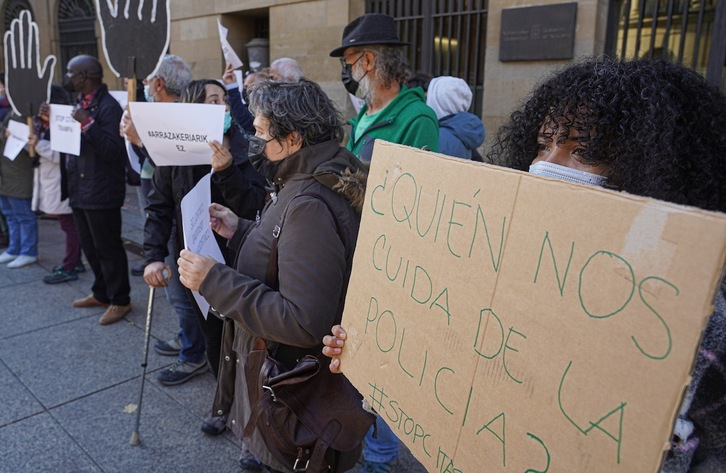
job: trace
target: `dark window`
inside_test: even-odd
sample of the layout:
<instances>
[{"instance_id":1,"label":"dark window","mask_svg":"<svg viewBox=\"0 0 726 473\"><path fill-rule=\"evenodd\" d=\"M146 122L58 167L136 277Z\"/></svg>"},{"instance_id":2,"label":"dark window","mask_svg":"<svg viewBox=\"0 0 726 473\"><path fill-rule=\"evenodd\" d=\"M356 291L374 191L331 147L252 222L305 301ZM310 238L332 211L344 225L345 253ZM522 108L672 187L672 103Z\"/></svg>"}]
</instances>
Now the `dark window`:
<instances>
[{"instance_id":1,"label":"dark window","mask_svg":"<svg viewBox=\"0 0 726 473\"><path fill-rule=\"evenodd\" d=\"M80 54L86 54L91 56L98 57L97 40L95 34L95 12L92 0L61 0L58 5L58 25L60 38L61 62L61 69L64 69L69 60Z\"/></svg>"},{"instance_id":2,"label":"dark window","mask_svg":"<svg viewBox=\"0 0 726 473\"><path fill-rule=\"evenodd\" d=\"M471 111L480 116L482 111L488 0L366 0L366 13L383 13L392 16L395 20L401 40L413 43L408 49L411 72L424 72L436 76L453 76L465 79L474 93L474 98Z\"/></svg>"},{"instance_id":3,"label":"dark window","mask_svg":"<svg viewBox=\"0 0 726 473\"><path fill-rule=\"evenodd\" d=\"M28 10L35 21L35 17L32 8L27 0L12 0L7 2L3 11L4 29L3 31L7 31L10 29L10 25L13 19L19 18L20 14L23 10Z\"/></svg>"}]
</instances>

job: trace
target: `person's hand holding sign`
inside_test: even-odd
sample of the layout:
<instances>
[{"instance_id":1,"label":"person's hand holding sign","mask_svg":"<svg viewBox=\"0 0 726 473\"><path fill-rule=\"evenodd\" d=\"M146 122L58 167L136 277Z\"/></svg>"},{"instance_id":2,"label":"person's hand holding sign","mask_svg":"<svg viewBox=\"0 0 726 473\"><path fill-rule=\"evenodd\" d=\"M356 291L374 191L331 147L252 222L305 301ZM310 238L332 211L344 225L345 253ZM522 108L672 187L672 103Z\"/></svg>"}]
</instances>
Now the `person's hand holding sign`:
<instances>
[{"instance_id":1,"label":"person's hand holding sign","mask_svg":"<svg viewBox=\"0 0 726 473\"><path fill-rule=\"evenodd\" d=\"M233 158L229 150L217 141L213 140L209 142L210 149L211 148L213 152L211 160L211 165L215 172L221 171L231 166Z\"/></svg>"},{"instance_id":2,"label":"person's hand holding sign","mask_svg":"<svg viewBox=\"0 0 726 473\"><path fill-rule=\"evenodd\" d=\"M177 261L179 269L180 281L184 286L193 291L198 291L201 285L212 267L219 263L213 258L206 255L197 254L185 249L180 251L180 256Z\"/></svg>"},{"instance_id":3,"label":"person's hand holding sign","mask_svg":"<svg viewBox=\"0 0 726 473\"><path fill-rule=\"evenodd\" d=\"M109 66L117 77L136 78L145 78L155 71L169 44L169 0L127 0L122 4L122 0L95 0L96 8L102 28L104 52ZM129 65L129 57L135 58L135 65Z\"/></svg>"},{"instance_id":4,"label":"person's hand holding sign","mask_svg":"<svg viewBox=\"0 0 726 473\"><path fill-rule=\"evenodd\" d=\"M72 112L72 117L77 121L82 124L91 116L90 112L79 105L78 105L76 106L75 106Z\"/></svg>"},{"instance_id":5,"label":"person's hand holding sign","mask_svg":"<svg viewBox=\"0 0 726 473\"><path fill-rule=\"evenodd\" d=\"M234 73L234 70L231 64L227 63L225 71L223 77L223 81L225 85L229 85L237 82L237 79Z\"/></svg>"},{"instance_id":6,"label":"person's hand holding sign","mask_svg":"<svg viewBox=\"0 0 726 473\"><path fill-rule=\"evenodd\" d=\"M48 55L42 67L40 61L38 25L33 21L29 10L23 10L19 17L12 21L9 30L4 33L4 48L6 71L6 87L9 101L15 113L22 116L31 117L34 111L38 110L41 103L48 102L56 57Z\"/></svg>"},{"instance_id":7,"label":"person's hand holding sign","mask_svg":"<svg viewBox=\"0 0 726 473\"><path fill-rule=\"evenodd\" d=\"M237 229L239 218L228 208L216 203L212 203L209 208L210 218L210 225L213 231L225 238L229 239L233 236Z\"/></svg>"}]
</instances>

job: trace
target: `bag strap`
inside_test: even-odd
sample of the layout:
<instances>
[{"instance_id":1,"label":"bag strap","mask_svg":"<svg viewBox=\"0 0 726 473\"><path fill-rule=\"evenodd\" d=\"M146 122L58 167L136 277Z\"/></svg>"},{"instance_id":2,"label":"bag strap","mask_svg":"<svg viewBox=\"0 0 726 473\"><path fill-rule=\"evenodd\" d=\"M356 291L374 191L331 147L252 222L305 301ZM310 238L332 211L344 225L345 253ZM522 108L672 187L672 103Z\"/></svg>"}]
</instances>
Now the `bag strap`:
<instances>
[{"instance_id":1,"label":"bag strap","mask_svg":"<svg viewBox=\"0 0 726 473\"><path fill-rule=\"evenodd\" d=\"M279 270L278 261L278 241L287 216L289 207L294 199L305 196L312 197L322 202L327 208L335 223L336 233L344 244L344 234L342 230L342 226L337 216L328 202L322 195L314 192L302 192L291 199L286 206L280 221L273 231L273 240L271 244L270 255L268 262L266 278L265 282L270 287L277 290L279 284L278 275ZM268 343L268 348L273 356L278 359L288 368L300 357L311 353L309 349L299 349L295 347L277 343Z\"/></svg>"},{"instance_id":2,"label":"bag strap","mask_svg":"<svg viewBox=\"0 0 726 473\"><path fill-rule=\"evenodd\" d=\"M266 284L273 289L278 289L278 243L280 234L290 205L295 198L306 196L312 197L321 201L327 208L334 220L337 234L343 243L344 241L342 227L335 213L327 200L317 193L311 192L304 192L297 195L290 200L286 206L279 224L276 227L273 232L274 237L271 246L266 275Z\"/></svg>"}]
</instances>

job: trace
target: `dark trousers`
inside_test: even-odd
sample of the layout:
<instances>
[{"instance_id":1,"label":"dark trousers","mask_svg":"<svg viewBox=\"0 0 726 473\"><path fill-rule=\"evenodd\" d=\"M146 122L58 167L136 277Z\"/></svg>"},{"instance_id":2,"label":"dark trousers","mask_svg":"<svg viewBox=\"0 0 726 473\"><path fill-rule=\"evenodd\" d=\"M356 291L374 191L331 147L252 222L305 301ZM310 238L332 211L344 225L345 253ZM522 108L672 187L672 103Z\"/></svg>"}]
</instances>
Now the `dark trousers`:
<instances>
[{"instance_id":1,"label":"dark trousers","mask_svg":"<svg viewBox=\"0 0 726 473\"><path fill-rule=\"evenodd\" d=\"M99 301L117 305L126 305L130 303L130 287L127 256L121 237L122 224L121 209L110 209L90 210L73 208L74 218L82 248L95 277L91 292Z\"/></svg>"},{"instance_id":2,"label":"dark trousers","mask_svg":"<svg viewBox=\"0 0 726 473\"><path fill-rule=\"evenodd\" d=\"M63 269L67 271L74 271L75 267L81 262L81 247L76 226L74 221L73 214L59 214L57 217L61 228L66 237L65 254L62 263Z\"/></svg>"}]
</instances>

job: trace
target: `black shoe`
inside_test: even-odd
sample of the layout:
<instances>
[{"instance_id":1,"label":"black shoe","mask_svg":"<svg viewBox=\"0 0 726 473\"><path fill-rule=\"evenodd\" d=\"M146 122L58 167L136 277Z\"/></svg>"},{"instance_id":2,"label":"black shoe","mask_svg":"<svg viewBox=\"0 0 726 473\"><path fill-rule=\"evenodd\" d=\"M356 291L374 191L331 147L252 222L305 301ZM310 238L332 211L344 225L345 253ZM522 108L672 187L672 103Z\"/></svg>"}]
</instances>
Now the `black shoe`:
<instances>
[{"instance_id":1,"label":"black shoe","mask_svg":"<svg viewBox=\"0 0 726 473\"><path fill-rule=\"evenodd\" d=\"M45 276L42 281L47 284L56 284L71 281L78 280L78 274L74 271L67 271L61 268L53 273L52 275Z\"/></svg>"},{"instance_id":2,"label":"black shoe","mask_svg":"<svg viewBox=\"0 0 726 473\"><path fill-rule=\"evenodd\" d=\"M135 267L132 267L130 271L131 275L136 276L143 276L144 274L145 265L143 264L142 264Z\"/></svg>"},{"instance_id":3,"label":"black shoe","mask_svg":"<svg viewBox=\"0 0 726 473\"><path fill-rule=\"evenodd\" d=\"M82 273L86 271L85 267L83 263L83 262L79 261L73 268L72 271L76 273ZM59 266L54 266L50 271L54 273L60 270L63 270L63 265L57 265Z\"/></svg>"},{"instance_id":4,"label":"black shoe","mask_svg":"<svg viewBox=\"0 0 726 473\"><path fill-rule=\"evenodd\" d=\"M227 416L212 416L204 419L201 429L205 434L212 436L216 436L222 434L226 430L226 426Z\"/></svg>"},{"instance_id":5,"label":"black shoe","mask_svg":"<svg viewBox=\"0 0 726 473\"><path fill-rule=\"evenodd\" d=\"M241 455L239 459L239 464L242 469L248 471L267 471L267 468L258 461L249 451L244 451Z\"/></svg>"}]
</instances>

